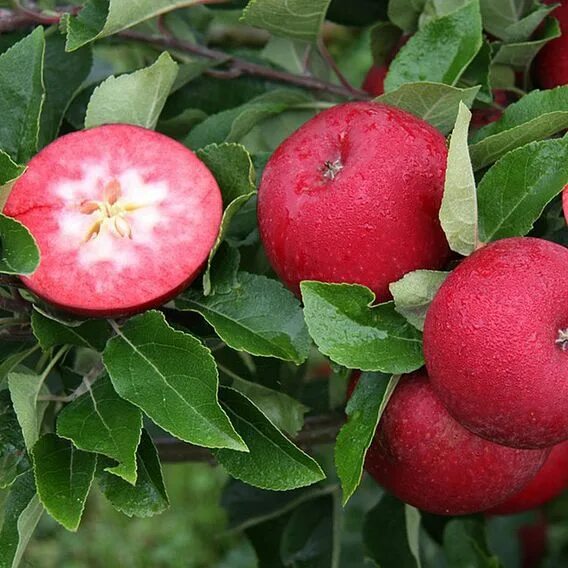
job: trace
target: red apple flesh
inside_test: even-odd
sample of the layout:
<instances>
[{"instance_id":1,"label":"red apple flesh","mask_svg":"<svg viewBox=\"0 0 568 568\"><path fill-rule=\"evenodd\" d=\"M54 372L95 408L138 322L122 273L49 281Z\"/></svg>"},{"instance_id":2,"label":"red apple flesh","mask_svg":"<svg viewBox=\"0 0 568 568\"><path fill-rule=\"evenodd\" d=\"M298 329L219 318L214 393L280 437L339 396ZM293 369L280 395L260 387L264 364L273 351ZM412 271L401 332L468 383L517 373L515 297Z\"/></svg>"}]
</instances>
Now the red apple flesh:
<instances>
[{"instance_id":1,"label":"red apple flesh","mask_svg":"<svg viewBox=\"0 0 568 568\"><path fill-rule=\"evenodd\" d=\"M40 265L34 274L23 278L24 283L42 299L63 309L82 315L103 317L129 314L160 305L175 295L193 280L206 260L218 234L222 212L222 198L216 181L204 164L189 150L174 140L153 131L129 125L107 125L63 136L45 148L31 160L25 172L14 185L4 210L5 214L22 222L36 239L41 255Z\"/></svg>"}]
</instances>

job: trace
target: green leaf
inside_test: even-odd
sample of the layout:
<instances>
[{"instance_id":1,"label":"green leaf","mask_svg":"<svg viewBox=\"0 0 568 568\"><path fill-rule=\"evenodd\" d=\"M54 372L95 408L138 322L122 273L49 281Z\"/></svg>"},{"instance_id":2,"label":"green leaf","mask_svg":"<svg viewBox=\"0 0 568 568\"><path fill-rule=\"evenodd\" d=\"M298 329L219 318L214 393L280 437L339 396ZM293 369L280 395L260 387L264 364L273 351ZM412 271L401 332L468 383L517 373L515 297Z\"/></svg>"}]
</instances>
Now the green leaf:
<instances>
[{"instance_id":1,"label":"green leaf","mask_svg":"<svg viewBox=\"0 0 568 568\"><path fill-rule=\"evenodd\" d=\"M78 450L69 441L59 438L53 434L46 434L40 438L33 448L32 453L37 490L40 500L48 513L68 530L77 531L82 516L86 500L94 477L96 465L96 455Z\"/></svg>"},{"instance_id":2,"label":"green leaf","mask_svg":"<svg viewBox=\"0 0 568 568\"><path fill-rule=\"evenodd\" d=\"M217 180L223 197L224 211L219 234L215 244L209 255L207 268L203 277L204 294L208 295L213 292L211 282L211 262L223 240L225 236L231 221L235 215L241 208L256 192L256 175L250 155L244 146L235 143L218 145L212 144L198 151L197 155L205 164Z\"/></svg>"},{"instance_id":3,"label":"green leaf","mask_svg":"<svg viewBox=\"0 0 568 568\"><path fill-rule=\"evenodd\" d=\"M294 40L276 36L272 36L261 52L261 57L265 60L291 73L302 74L307 66L305 60L306 54L310 54L311 45L304 41L298 40Z\"/></svg>"},{"instance_id":4,"label":"green leaf","mask_svg":"<svg viewBox=\"0 0 568 568\"><path fill-rule=\"evenodd\" d=\"M507 26L504 31L501 37L506 43L517 43L526 41L530 39L535 31L542 22L554 9L553 5L548 6L536 5L535 10L518 21Z\"/></svg>"},{"instance_id":5,"label":"green leaf","mask_svg":"<svg viewBox=\"0 0 568 568\"><path fill-rule=\"evenodd\" d=\"M480 87L477 97L478 101L488 104L493 103L493 96L492 89L495 86L491 84L491 64L492 50L489 42L485 38L481 47L476 56L464 72L459 80L458 85L463 88L476 86Z\"/></svg>"},{"instance_id":6,"label":"green leaf","mask_svg":"<svg viewBox=\"0 0 568 568\"><path fill-rule=\"evenodd\" d=\"M219 293L224 294L230 293L233 288L238 285L237 278L241 259L239 250L231 247L224 241L218 249L209 269L204 276L204 294L206 290L205 280L206 276L210 287L211 294Z\"/></svg>"},{"instance_id":7,"label":"green leaf","mask_svg":"<svg viewBox=\"0 0 568 568\"><path fill-rule=\"evenodd\" d=\"M71 54L65 52L65 38L58 34L52 34L46 38L46 46L44 68L44 77L46 96L41 115L39 138L39 147L42 148L56 138L64 116L72 100L79 91L83 83L89 75L93 61L92 53L89 47Z\"/></svg>"},{"instance_id":8,"label":"green leaf","mask_svg":"<svg viewBox=\"0 0 568 568\"><path fill-rule=\"evenodd\" d=\"M100 489L115 509L130 517L149 517L161 513L169 507L169 500L163 479L161 465L157 451L150 436L143 429L141 440L136 454L138 477L134 487L118 477L100 469L97 475Z\"/></svg>"},{"instance_id":9,"label":"green leaf","mask_svg":"<svg viewBox=\"0 0 568 568\"><path fill-rule=\"evenodd\" d=\"M422 366L423 362L421 334L395 311L393 301L373 306L375 297L372 291L363 286L347 284L330 284L306 281L301 283L301 288L306 321L310 334L321 351L335 362L348 368L396 374L410 372Z\"/></svg>"},{"instance_id":10,"label":"green leaf","mask_svg":"<svg viewBox=\"0 0 568 568\"><path fill-rule=\"evenodd\" d=\"M385 493L379 502L366 516L363 529L363 537L368 556L372 559L382 568L420 568L420 562L417 547L417 543L420 515L417 510L403 503L392 496Z\"/></svg>"},{"instance_id":11,"label":"green leaf","mask_svg":"<svg viewBox=\"0 0 568 568\"><path fill-rule=\"evenodd\" d=\"M568 128L568 86L563 86L552 90L540 91L533 91L520 99L517 103L510 105L499 120L479 130L474 137L470 150L473 163L476 170L483 168L495 161L508 152L533 141L547 138Z\"/></svg>"},{"instance_id":12,"label":"green leaf","mask_svg":"<svg viewBox=\"0 0 568 568\"><path fill-rule=\"evenodd\" d=\"M1 385L7 375L27 358L39 349L39 345L27 343L17 343L5 343L4 345L0 344L0 383Z\"/></svg>"},{"instance_id":13,"label":"green leaf","mask_svg":"<svg viewBox=\"0 0 568 568\"><path fill-rule=\"evenodd\" d=\"M316 497L336 492L337 488L335 485L314 485L289 491L272 491L260 489L244 483L235 479L230 479L224 489L221 499L221 504L227 513L229 526L233 531L243 530L291 512L299 505Z\"/></svg>"},{"instance_id":14,"label":"green leaf","mask_svg":"<svg viewBox=\"0 0 568 568\"><path fill-rule=\"evenodd\" d=\"M16 414L11 401L10 394L6 389L0 392L0 488L5 488L11 485L18 476L30 469L30 466L22 433Z\"/></svg>"},{"instance_id":15,"label":"green leaf","mask_svg":"<svg viewBox=\"0 0 568 568\"><path fill-rule=\"evenodd\" d=\"M33 374L31 371L27 373L19 372L13 372L8 375L8 382L10 394L15 412L21 429L27 450L30 451L38 440L42 421L49 402L37 400L40 392L47 394L47 389L44 385L45 376Z\"/></svg>"},{"instance_id":16,"label":"green leaf","mask_svg":"<svg viewBox=\"0 0 568 568\"><path fill-rule=\"evenodd\" d=\"M377 425L399 380L398 376L389 377L378 373L363 373L360 378L354 391L346 406L347 422L341 429L337 437L335 448L335 462L338 475L341 481L343 492L343 504L344 506L360 484L366 453L374 436Z\"/></svg>"},{"instance_id":17,"label":"green leaf","mask_svg":"<svg viewBox=\"0 0 568 568\"><path fill-rule=\"evenodd\" d=\"M390 0L388 3L388 16L390 21L405 32L410 33L414 33L417 29L420 16L424 9L427 0Z\"/></svg>"},{"instance_id":18,"label":"green leaf","mask_svg":"<svg viewBox=\"0 0 568 568\"><path fill-rule=\"evenodd\" d=\"M541 216L546 206L568 183L568 138L534 142L508 153L491 168L482 179L478 187L479 221L480 238L483 243L503 238L525 235L531 230L535 221Z\"/></svg>"},{"instance_id":19,"label":"green leaf","mask_svg":"<svg viewBox=\"0 0 568 568\"><path fill-rule=\"evenodd\" d=\"M251 401L234 389L224 387L220 388L220 400L249 449L249 454L226 449L214 450L215 456L231 476L260 488L274 490L289 490L312 484L324 479L325 475L316 461L302 451L283 435Z\"/></svg>"},{"instance_id":20,"label":"green leaf","mask_svg":"<svg viewBox=\"0 0 568 568\"><path fill-rule=\"evenodd\" d=\"M475 249L478 243L478 222L476 185L468 149L468 131L472 114L461 102L454 129L450 140L443 198L439 214L440 221L451 249L464 256L471 254Z\"/></svg>"},{"instance_id":21,"label":"green leaf","mask_svg":"<svg viewBox=\"0 0 568 568\"><path fill-rule=\"evenodd\" d=\"M0 186L5 184L16 179L25 171L25 167L17 164L4 151L0 150Z\"/></svg>"},{"instance_id":22,"label":"green leaf","mask_svg":"<svg viewBox=\"0 0 568 568\"><path fill-rule=\"evenodd\" d=\"M457 118L460 102L470 108L479 91L479 86L466 89L462 89L438 83L421 82L406 84L392 92L383 95L374 100L377 102L392 105L403 109L428 122L445 134L451 131Z\"/></svg>"},{"instance_id":23,"label":"green leaf","mask_svg":"<svg viewBox=\"0 0 568 568\"><path fill-rule=\"evenodd\" d=\"M371 50L374 64L378 66L388 65L392 56L392 54L401 38L401 29L397 26L390 22L379 22L371 28Z\"/></svg>"},{"instance_id":24,"label":"green leaf","mask_svg":"<svg viewBox=\"0 0 568 568\"><path fill-rule=\"evenodd\" d=\"M43 72L43 66L45 43L43 28L39 25L34 31L0 55L0 91L2 95L0 99L0 115L2 119L2 128L0 128L0 149L7 153L16 163L26 163L37 150L38 144L40 114L44 99Z\"/></svg>"},{"instance_id":25,"label":"green leaf","mask_svg":"<svg viewBox=\"0 0 568 568\"><path fill-rule=\"evenodd\" d=\"M247 24L265 29L276 35L312 42L316 41L320 33L330 1L331 0L288 0L284 3L280 0L251 0L243 13L242 21Z\"/></svg>"},{"instance_id":26,"label":"green leaf","mask_svg":"<svg viewBox=\"0 0 568 568\"><path fill-rule=\"evenodd\" d=\"M34 238L23 224L16 220L1 214L0 215L0 238L2 254L0 260L0 273L8 274L29 275L33 273L38 267L40 259L40 253Z\"/></svg>"},{"instance_id":27,"label":"green leaf","mask_svg":"<svg viewBox=\"0 0 568 568\"><path fill-rule=\"evenodd\" d=\"M109 324L104 320L88 320L77 325L65 325L60 321L50 318L36 310L33 310L31 318L31 323L34 334L43 350L46 351L57 345L71 345L89 348L98 351L102 351L111 335L111 330Z\"/></svg>"},{"instance_id":28,"label":"green leaf","mask_svg":"<svg viewBox=\"0 0 568 568\"><path fill-rule=\"evenodd\" d=\"M176 300L177 309L196 311L206 319L225 343L234 349L247 352L253 355L273 357L294 362L299 364L306 360L310 345L310 341L299 300L280 283L264 276L239 272L236 283L228 293L206 296L194 290L189 290Z\"/></svg>"},{"instance_id":29,"label":"green leaf","mask_svg":"<svg viewBox=\"0 0 568 568\"><path fill-rule=\"evenodd\" d=\"M121 329L116 329L118 335L109 341L103 355L103 360L117 393L123 398L139 407L159 426L182 440L207 447L226 447L239 451L246 451L246 446L231 424L227 416L217 402L218 375L214 360L209 350L191 335L175 330L169 326L161 312L152 310L130 319Z\"/></svg>"},{"instance_id":30,"label":"green leaf","mask_svg":"<svg viewBox=\"0 0 568 568\"><path fill-rule=\"evenodd\" d=\"M114 34L144 21L176 9L199 4L199 0L136 0L136 2L124 2L124 0L88 0L81 12L75 17L67 16L61 21L67 32L67 51L73 51L92 41Z\"/></svg>"},{"instance_id":31,"label":"green leaf","mask_svg":"<svg viewBox=\"0 0 568 568\"><path fill-rule=\"evenodd\" d=\"M385 80L385 92L395 91L404 84L422 81L439 82L454 85L482 46L482 27L478 0L474 0L446 16L430 21L411 37L392 62Z\"/></svg>"},{"instance_id":32,"label":"green leaf","mask_svg":"<svg viewBox=\"0 0 568 568\"><path fill-rule=\"evenodd\" d=\"M545 26L543 32L538 39L517 43L505 43L501 45L493 59L492 64L510 65L518 71L526 71L530 66L534 58L544 45L551 40L560 36L561 32L558 22L554 19L549 17L545 21Z\"/></svg>"},{"instance_id":33,"label":"green leaf","mask_svg":"<svg viewBox=\"0 0 568 568\"><path fill-rule=\"evenodd\" d=\"M16 479L3 506L3 518L0 533L0 568L17 568L21 561L23 554L44 510L37 496L34 482L33 473L30 471Z\"/></svg>"},{"instance_id":34,"label":"green leaf","mask_svg":"<svg viewBox=\"0 0 568 568\"><path fill-rule=\"evenodd\" d=\"M335 517L338 515L335 496L331 494L321 496L301 504L292 514L283 531L280 546L281 557L285 566L307 566L315 568L334 568L339 566L339 557L340 551L338 539L338 534L340 526Z\"/></svg>"},{"instance_id":35,"label":"green leaf","mask_svg":"<svg viewBox=\"0 0 568 568\"><path fill-rule=\"evenodd\" d=\"M104 124L117 123L127 123L151 129L155 128L162 110L176 78L178 68L177 63L164 51L155 63L148 67L127 75L116 77L110 77L95 89L88 104L84 127L89 128Z\"/></svg>"},{"instance_id":36,"label":"green leaf","mask_svg":"<svg viewBox=\"0 0 568 568\"><path fill-rule=\"evenodd\" d=\"M520 21L532 4L532 0L510 0L506 2L495 2L495 0L480 0L480 6L485 29L494 36L503 39L506 37L506 30Z\"/></svg>"},{"instance_id":37,"label":"green leaf","mask_svg":"<svg viewBox=\"0 0 568 568\"><path fill-rule=\"evenodd\" d=\"M257 124L263 120L310 101L313 99L304 92L290 89L276 89L259 95L243 105L220 112L212 115L194 128L184 142L190 148L196 150L213 143L232 142L238 142Z\"/></svg>"},{"instance_id":38,"label":"green leaf","mask_svg":"<svg viewBox=\"0 0 568 568\"><path fill-rule=\"evenodd\" d=\"M456 568L464 566L474 568L499 568L500 563L498 558L491 555L486 540L485 526L482 521L473 519L451 519L445 527L443 539L444 548L449 568Z\"/></svg>"},{"instance_id":39,"label":"green leaf","mask_svg":"<svg viewBox=\"0 0 568 568\"><path fill-rule=\"evenodd\" d=\"M389 288L395 303L395 310L403 316L408 322L421 331L423 331L426 314L429 306L437 292L449 274L448 272L425 270L418 270L406 274L401 280L390 284Z\"/></svg>"},{"instance_id":40,"label":"green leaf","mask_svg":"<svg viewBox=\"0 0 568 568\"><path fill-rule=\"evenodd\" d=\"M85 451L103 454L119 463L106 468L109 472L134 485L137 479L136 450L139 444L142 428L142 414L138 408L119 397L108 378L104 377L94 383L86 393L65 407L57 416L57 434L61 437L71 440L76 447Z\"/></svg>"},{"instance_id":41,"label":"green leaf","mask_svg":"<svg viewBox=\"0 0 568 568\"><path fill-rule=\"evenodd\" d=\"M297 434L302 428L304 423L304 414L310 409L295 399L285 393L271 389L260 384L248 381L234 375L231 387L243 394L257 406L277 428L293 436Z\"/></svg>"}]
</instances>

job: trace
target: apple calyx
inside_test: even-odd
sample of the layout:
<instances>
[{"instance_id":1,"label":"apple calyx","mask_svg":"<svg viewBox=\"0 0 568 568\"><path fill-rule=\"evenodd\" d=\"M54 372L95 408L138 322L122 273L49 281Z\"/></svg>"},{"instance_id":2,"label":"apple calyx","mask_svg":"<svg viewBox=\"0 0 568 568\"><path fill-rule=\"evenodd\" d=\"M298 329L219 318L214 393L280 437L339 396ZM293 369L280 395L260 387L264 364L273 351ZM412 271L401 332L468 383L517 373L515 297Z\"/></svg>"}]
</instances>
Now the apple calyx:
<instances>
[{"instance_id":1,"label":"apple calyx","mask_svg":"<svg viewBox=\"0 0 568 568\"><path fill-rule=\"evenodd\" d=\"M333 162L329 160L324 162L322 169L323 177L333 181L344 167L340 159L333 161Z\"/></svg>"},{"instance_id":2,"label":"apple calyx","mask_svg":"<svg viewBox=\"0 0 568 568\"><path fill-rule=\"evenodd\" d=\"M558 336L555 342L560 348L563 352L568 352L568 328L564 329L559 329L558 332Z\"/></svg>"},{"instance_id":3,"label":"apple calyx","mask_svg":"<svg viewBox=\"0 0 568 568\"><path fill-rule=\"evenodd\" d=\"M83 242L87 242L96 238L105 228L119 237L132 239L132 228L130 223L127 218L127 214L144 206L143 204L139 204L121 201L122 193L122 189L119 180L113 179L104 186L102 194L102 200L90 200L82 202L79 208L80 212L87 215L96 215L94 222L89 228Z\"/></svg>"}]
</instances>

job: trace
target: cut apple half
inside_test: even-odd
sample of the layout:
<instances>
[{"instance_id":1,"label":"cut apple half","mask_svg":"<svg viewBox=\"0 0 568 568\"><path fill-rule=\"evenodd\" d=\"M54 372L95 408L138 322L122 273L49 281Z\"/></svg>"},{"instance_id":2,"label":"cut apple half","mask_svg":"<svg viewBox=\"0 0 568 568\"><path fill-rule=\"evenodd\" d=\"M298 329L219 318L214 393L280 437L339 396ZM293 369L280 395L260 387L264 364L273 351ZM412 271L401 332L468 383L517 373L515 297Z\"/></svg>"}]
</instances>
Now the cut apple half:
<instances>
[{"instance_id":1,"label":"cut apple half","mask_svg":"<svg viewBox=\"0 0 568 568\"><path fill-rule=\"evenodd\" d=\"M136 126L118 124L103 126L63 136L45 148L31 160L26 171L15 184L4 209L5 214L22 222L36 239L41 255L40 264L34 275L23 277L24 283L42 299L61 308L78 314L101 317L132 314L165 303L193 281L204 264L218 235L222 213L222 197L216 181L205 165L183 145L161 134Z\"/></svg>"}]
</instances>

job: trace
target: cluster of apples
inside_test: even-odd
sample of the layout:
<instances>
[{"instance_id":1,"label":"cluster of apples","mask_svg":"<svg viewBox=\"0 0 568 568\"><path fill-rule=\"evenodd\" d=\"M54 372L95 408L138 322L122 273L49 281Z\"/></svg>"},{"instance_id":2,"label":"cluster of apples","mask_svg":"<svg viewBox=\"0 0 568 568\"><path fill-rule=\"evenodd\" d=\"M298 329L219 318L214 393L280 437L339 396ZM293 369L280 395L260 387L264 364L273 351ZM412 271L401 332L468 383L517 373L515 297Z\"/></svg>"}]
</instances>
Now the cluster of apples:
<instances>
[{"instance_id":1,"label":"cluster of apples","mask_svg":"<svg viewBox=\"0 0 568 568\"><path fill-rule=\"evenodd\" d=\"M568 462L568 399L568 248L535 238L510 238L486 245L461 262L445 281L428 311L424 330L425 370L402 378L384 414L367 458L366 468L383 486L405 501L427 511L442 514L464 514L492 509L526 486L540 472L553 471L554 483L547 480L545 492L556 494L568 484L568 469L554 466L559 459ZM427 123L403 111L376 103L348 103L325 111L306 123L277 149L266 166L259 191L259 229L269 259L278 276L296 293L302 280L356 283L371 287L379 301L390 300L389 285L411 270L442 268L451 254L438 220L447 156L445 138ZM550 447L559 444L551 454Z\"/></svg>"},{"instance_id":2,"label":"cluster of apples","mask_svg":"<svg viewBox=\"0 0 568 568\"><path fill-rule=\"evenodd\" d=\"M505 512L536 506L560 492L568 483L568 248L534 238L512 238L486 245L461 262L442 285L427 314L424 333L426 370L402 378L383 416L365 466L382 485L407 502L427 511L449 515L491 510ZM218 237L223 199L213 175L193 153L177 142L155 132L127 125L107 125L61 137L34 157L8 197L4 213L21 221L37 240L42 260L37 271L23 280L39 297L61 308L87 316L105 317L129 314L163 304L195 279ZM315 116L281 144L266 164L258 194L259 231L268 257L278 277L297 294L301 280L355 283L372 288L378 301L390 300L389 285L415 269L443 269L452 255L438 218L443 192L447 155L446 141L440 132L419 118L391 106L363 102L338 105ZM541 65L558 58L555 49L567 52L564 36L543 50ZM553 83L567 77L547 71L545 76ZM556 16L568 18L565 3ZM560 58L566 74L568 58Z\"/></svg>"}]
</instances>

